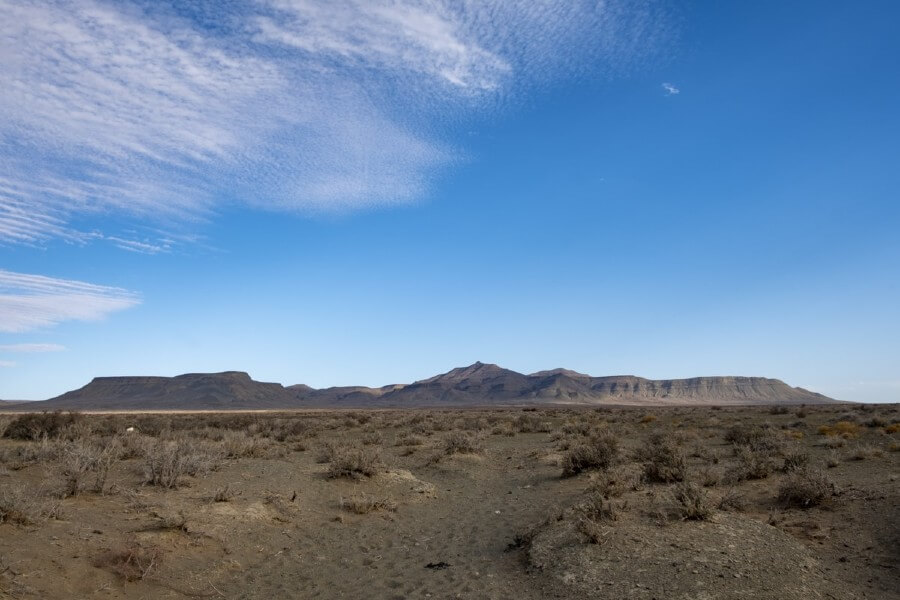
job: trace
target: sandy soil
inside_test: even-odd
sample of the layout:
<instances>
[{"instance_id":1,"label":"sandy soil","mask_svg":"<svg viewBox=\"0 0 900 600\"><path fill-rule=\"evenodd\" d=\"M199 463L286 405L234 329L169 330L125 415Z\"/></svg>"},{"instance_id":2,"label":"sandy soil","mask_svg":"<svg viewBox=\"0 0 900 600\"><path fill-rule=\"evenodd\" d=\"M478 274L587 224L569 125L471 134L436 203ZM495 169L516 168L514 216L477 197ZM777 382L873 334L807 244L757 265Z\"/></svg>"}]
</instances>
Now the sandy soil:
<instances>
[{"instance_id":1,"label":"sandy soil","mask_svg":"<svg viewBox=\"0 0 900 600\"><path fill-rule=\"evenodd\" d=\"M399 411L242 416L253 422L230 423L228 415L153 415L86 416L58 442L0 439L0 509L22 503L29 518L8 517L0 526L0 598L518 598L896 598L900 584L900 476L896 405L864 410L841 406L805 408L805 416L746 407L720 410L692 408L591 410ZM145 483L147 457L139 451L117 455L102 493L91 490L93 471L89 470L76 494L60 499L68 457L81 442L105 439L135 422L144 445L126 439L126 447L147 448L158 438L186 438L225 449L215 432L226 428L242 432L235 457L219 456L210 472L181 477L173 490ZM725 433L733 424L768 425L785 443L776 457L800 451L836 485L820 505L800 509L777 499L779 487L788 475L777 466L765 478L731 482L727 474L738 458ZM587 429L614 433L623 448L614 468L629 484L608 500L616 509L617 517L601 524L599 543L592 543L578 527L581 505L609 470L591 470L562 478L560 461ZM687 459L688 480L720 480L703 489L713 505L728 492L742 497L742 509L714 508L706 520L684 520L671 512L673 483L641 482L643 460L635 453L655 434L671 435ZM338 452L357 446L382 456L373 476L328 478L327 446ZM446 454L446 437L461 431L484 444L474 452ZM301 432L273 437L269 421L306 420ZM843 436L818 434L819 427L851 420L857 426ZM347 505L362 498L387 504L358 515Z\"/></svg>"}]
</instances>

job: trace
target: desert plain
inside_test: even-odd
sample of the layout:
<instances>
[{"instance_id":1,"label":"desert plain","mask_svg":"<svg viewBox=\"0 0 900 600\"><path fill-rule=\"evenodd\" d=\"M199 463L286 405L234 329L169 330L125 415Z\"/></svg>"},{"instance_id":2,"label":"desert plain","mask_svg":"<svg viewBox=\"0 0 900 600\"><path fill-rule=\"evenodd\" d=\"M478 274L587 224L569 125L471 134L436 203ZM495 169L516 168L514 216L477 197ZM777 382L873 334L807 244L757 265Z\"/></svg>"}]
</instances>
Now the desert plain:
<instances>
[{"instance_id":1,"label":"desert plain","mask_svg":"<svg viewBox=\"0 0 900 600\"><path fill-rule=\"evenodd\" d=\"M731 407L524 407L445 409L85 414L61 412L0 414L0 599L126 598L409 598L536 599L540 598L681 599L894 599L900 589L900 414L897 405L833 405Z\"/></svg>"}]
</instances>

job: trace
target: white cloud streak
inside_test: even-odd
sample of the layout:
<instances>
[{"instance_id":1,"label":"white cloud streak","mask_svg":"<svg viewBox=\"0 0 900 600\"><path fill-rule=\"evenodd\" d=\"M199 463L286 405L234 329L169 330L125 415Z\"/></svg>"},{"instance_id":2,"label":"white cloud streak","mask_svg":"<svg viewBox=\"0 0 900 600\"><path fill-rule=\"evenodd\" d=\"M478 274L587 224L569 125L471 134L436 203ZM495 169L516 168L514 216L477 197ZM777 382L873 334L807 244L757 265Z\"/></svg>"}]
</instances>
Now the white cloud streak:
<instances>
[{"instance_id":1,"label":"white cloud streak","mask_svg":"<svg viewBox=\"0 0 900 600\"><path fill-rule=\"evenodd\" d=\"M14 344L0 345L0 352L17 353L35 353L58 352L63 351L66 349L63 345L52 343L21 343L19 344Z\"/></svg>"},{"instance_id":2,"label":"white cloud streak","mask_svg":"<svg viewBox=\"0 0 900 600\"><path fill-rule=\"evenodd\" d=\"M662 83L661 85L664 91L664 95L668 96L680 94L680 89L670 83Z\"/></svg>"},{"instance_id":3,"label":"white cloud streak","mask_svg":"<svg viewBox=\"0 0 900 600\"><path fill-rule=\"evenodd\" d=\"M0 368L10 368L14 367L18 364L14 361L0 360Z\"/></svg>"},{"instance_id":4,"label":"white cloud streak","mask_svg":"<svg viewBox=\"0 0 900 600\"><path fill-rule=\"evenodd\" d=\"M190 4L107 2L100 0L3 0L0 9L0 181L0 244L40 244L52 238L81 243L101 238L125 250L150 254L169 251L164 242L103 231L106 216L193 225L227 205L244 205L291 212L341 211L414 201L424 196L436 174L459 159L460 152L447 146L439 130L447 122L507 105L523 87L566 77L603 74L638 63L667 33L664 13L650 0L596 2L535 0L531 2L423 0L258 0L226 5L199 0ZM91 222L88 233L73 224Z\"/></svg>"},{"instance_id":5,"label":"white cloud streak","mask_svg":"<svg viewBox=\"0 0 900 600\"><path fill-rule=\"evenodd\" d=\"M0 332L19 333L52 326L65 321L89 321L101 319L111 313L137 305L141 301L135 293L119 288L98 285L71 280L58 279L44 276L18 273L0 270Z\"/></svg>"}]
</instances>

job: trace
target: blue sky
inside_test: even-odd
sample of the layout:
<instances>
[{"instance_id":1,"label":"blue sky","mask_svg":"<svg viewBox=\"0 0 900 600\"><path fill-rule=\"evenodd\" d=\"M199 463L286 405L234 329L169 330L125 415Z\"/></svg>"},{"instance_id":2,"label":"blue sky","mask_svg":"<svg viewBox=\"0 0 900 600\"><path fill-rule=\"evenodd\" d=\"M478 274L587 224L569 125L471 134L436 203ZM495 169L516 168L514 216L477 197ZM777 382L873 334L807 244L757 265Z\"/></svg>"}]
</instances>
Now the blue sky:
<instances>
[{"instance_id":1,"label":"blue sky","mask_svg":"<svg viewBox=\"0 0 900 600\"><path fill-rule=\"evenodd\" d=\"M895 3L572 2L293 2L286 0L220 3L35 2L7 0L0 4L0 313L0 399L40 399L80 386L95 376L245 370L257 379L320 386L407 382L479 360L526 372L562 366L597 375L630 373L655 378L729 374L769 376L849 401L900 401L900 207L897 196L900 158L900 41L892 30L900 11Z\"/></svg>"}]
</instances>

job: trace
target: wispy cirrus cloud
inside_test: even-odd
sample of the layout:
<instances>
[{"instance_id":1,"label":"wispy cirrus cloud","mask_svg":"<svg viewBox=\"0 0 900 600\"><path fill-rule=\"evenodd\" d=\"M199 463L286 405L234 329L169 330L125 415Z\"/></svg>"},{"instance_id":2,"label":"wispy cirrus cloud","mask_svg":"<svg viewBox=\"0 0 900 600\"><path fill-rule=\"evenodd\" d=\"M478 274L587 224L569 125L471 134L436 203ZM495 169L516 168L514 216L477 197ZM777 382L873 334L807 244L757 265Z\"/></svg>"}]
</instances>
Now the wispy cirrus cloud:
<instances>
[{"instance_id":1,"label":"wispy cirrus cloud","mask_svg":"<svg viewBox=\"0 0 900 600\"><path fill-rule=\"evenodd\" d=\"M11 368L16 366L18 364L14 361L0 360L0 368Z\"/></svg>"},{"instance_id":2,"label":"wispy cirrus cloud","mask_svg":"<svg viewBox=\"0 0 900 600\"><path fill-rule=\"evenodd\" d=\"M447 122L507 106L522 88L567 77L599 74L630 67L655 49L668 32L665 10L651 0L505 2L314 0L259 0L224 4L202 0L191 3L5 0L0 7L0 161L0 243L39 244L51 238L79 242L103 238L125 250L148 253L166 252L165 242L73 225L98 222L109 215L191 224L214 215L225 204L247 205L282 211L341 211L413 201L424 196L435 176L465 153L446 141Z\"/></svg>"},{"instance_id":3,"label":"wispy cirrus cloud","mask_svg":"<svg viewBox=\"0 0 900 600\"><path fill-rule=\"evenodd\" d=\"M664 95L669 96L676 95L680 94L680 89L674 85L670 83L662 83L661 86L664 92Z\"/></svg>"},{"instance_id":4,"label":"wispy cirrus cloud","mask_svg":"<svg viewBox=\"0 0 900 600\"><path fill-rule=\"evenodd\" d=\"M88 321L101 319L111 313L137 305L141 301L137 294L120 288L97 285L78 281L52 278L40 275L26 274L0 270L0 332L19 333L51 326L70 320ZM24 347L36 348L40 345L24 344Z\"/></svg>"},{"instance_id":5,"label":"wispy cirrus cloud","mask_svg":"<svg viewBox=\"0 0 900 600\"><path fill-rule=\"evenodd\" d=\"M18 344L12 344L0 345L0 352L19 353L35 353L58 352L63 351L66 349L63 345L52 343L20 343Z\"/></svg>"}]
</instances>

